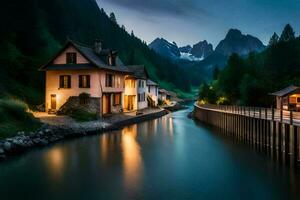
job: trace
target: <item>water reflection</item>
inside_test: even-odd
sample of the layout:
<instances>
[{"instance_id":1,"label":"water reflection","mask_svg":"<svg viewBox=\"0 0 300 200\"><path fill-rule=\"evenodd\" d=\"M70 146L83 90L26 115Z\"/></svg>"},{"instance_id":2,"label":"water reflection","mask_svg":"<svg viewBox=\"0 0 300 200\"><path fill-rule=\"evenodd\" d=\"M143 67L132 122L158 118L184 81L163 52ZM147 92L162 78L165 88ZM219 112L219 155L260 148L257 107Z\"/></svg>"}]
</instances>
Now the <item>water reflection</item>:
<instances>
[{"instance_id":1,"label":"water reflection","mask_svg":"<svg viewBox=\"0 0 300 200\"><path fill-rule=\"evenodd\" d=\"M46 165L49 169L49 171L52 175L51 178L52 176L55 180L59 180L63 175L65 162L65 156L62 148L56 147L47 152L44 157Z\"/></svg>"},{"instance_id":2,"label":"water reflection","mask_svg":"<svg viewBox=\"0 0 300 200\"><path fill-rule=\"evenodd\" d=\"M123 157L124 177L124 184L125 188L138 189L142 180L143 168L143 163L139 144L136 140L137 134L137 125L133 125L128 127L127 127L122 130L121 145L123 153Z\"/></svg>"}]
</instances>

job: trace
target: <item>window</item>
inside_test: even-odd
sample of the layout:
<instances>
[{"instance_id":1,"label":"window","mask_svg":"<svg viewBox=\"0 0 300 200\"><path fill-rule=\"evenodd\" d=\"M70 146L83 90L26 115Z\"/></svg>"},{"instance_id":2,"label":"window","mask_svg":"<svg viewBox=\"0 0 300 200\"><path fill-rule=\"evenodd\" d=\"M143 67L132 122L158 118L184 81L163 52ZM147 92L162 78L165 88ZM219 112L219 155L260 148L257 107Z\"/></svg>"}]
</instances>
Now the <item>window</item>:
<instances>
[{"instance_id":1,"label":"window","mask_svg":"<svg viewBox=\"0 0 300 200\"><path fill-rule=\"evenodd\" d=\"M126 81L125 79L125 86L129 88L135 88L135 80L131 79L127 79Z\"/></svg>"},{"instance_id":2,"label":"window","mask_svg":"<svg viewBox=\"0 0 300 200\"><path fill-rule=\"evenodd\" d=\"M138 82L138 86L141 88L145 87L143 86L145 85L143 80L139 80Z\"/></svg>"},{"instance_id":3,"label":"window","mask_svg":"<svg viewBox=\"0 0 300 200\"><path fill-rule=\"evenodd\" d=\"M300 97L297 97L297 103L300 103Z\"/></svg>"},{"instance_id":4,"label":"window","mask_svg":"<svg viewBox=\"0 0 300 200\"><path fill-rule=\"evenodd\" d=\"M114 82L115 76L111 74L106 74L106 84L105 82L106 87L114 87Z\"/></svg>"},{"instance_id":5,"label":"window","mask_svg":"<svg viewBox=\"0 0 300 200\"><path fill-rule=\"evenodd\" d=\"M121 105L121 93L116 93L118 94L114 94L114 98L113 99L114 101L113 102L114 106Z\"/></svg>"},{"instance_id":6,"label":"window","mask_svg":"<svg viewBox=\"0 0 300 200\"><path fill-rule=\"evenodd\" d=\"M69 75L61 75L60 77L59 84L59 88L71 88L71 76Z\"/></svg>"},{"instance_id":7,"label":"window","mask_svg":"<svg viewBox=\"0 0 300 200\"><path fill-rule=\"evenodd\" d=\"M138 93L138 102L144 102L145 100L145 93Z\"/></svg>"},{"instance_id":8,"label":"window","mask_svg":"<svg viewBox=\"0 0 300 200\"><path fill-rule=\"evenodd\" d=\"M66 63L69 64L76 64L77 62L77 54L75 53L66 53Z\"/></svg>"},{"instance_id":9,"label":"window","mask_svg":"<svg viewBox=\"0 0 300 200\"><path fill-rule=\"evenodd\" d=\"M115 86L118 88L122 87L121 86L121 79L118 75L115 79Z\"/></svg>"},{"instance_id":10,"label":"window","mask_svg":"<svg viewBox=\"0 0 300 200\"><path fill-rule=\"evenodd\" d=\"M79 75L79 88L90 88L90 75Z\"/></svg>"},{"instance_id":11,"label":"window","mask_svg":"<svg viewBox=\"0 0 300 200\"><path fill-rule=\"evenodd\" d=\"M148 86L148 93L152 92L151 91L151 88L150 87L152 86Z\"/></svg>"}]
</instances>

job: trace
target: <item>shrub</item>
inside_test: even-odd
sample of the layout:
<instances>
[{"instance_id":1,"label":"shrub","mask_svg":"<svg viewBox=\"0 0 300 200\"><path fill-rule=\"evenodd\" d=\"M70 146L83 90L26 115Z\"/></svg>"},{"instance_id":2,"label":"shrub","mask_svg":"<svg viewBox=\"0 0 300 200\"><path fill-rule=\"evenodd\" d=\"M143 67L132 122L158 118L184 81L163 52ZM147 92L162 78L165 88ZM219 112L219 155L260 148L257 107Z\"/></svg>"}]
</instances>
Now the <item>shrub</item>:
<instances>
[{"instance_id":1,"label":"shrub","mask_svg":"<svg viewBox=\"0 0 300 200\"><path fill-rule=\"evenodd\" d=\"M3 138L13 136L18 132L21 131L30 131L35 130L40 127L41 123L30 113L26 111L28 111L28 107L24 102L17 100L6 98L8 99L0 99L0 138Z\"/></svg>"},{"instance_id":2,"label":"shrub","mask_svg":"<svg viewBox=\"0 0 300 200\"><path fill-rule=\"evenodd\" d=\"M96 120L97 118L97 114L92 112L89 112L82 108L74 108L68 112L67 115L71 117L77 121L83 122L85 121L89 121Z\"/></svg>"}]
</instances>

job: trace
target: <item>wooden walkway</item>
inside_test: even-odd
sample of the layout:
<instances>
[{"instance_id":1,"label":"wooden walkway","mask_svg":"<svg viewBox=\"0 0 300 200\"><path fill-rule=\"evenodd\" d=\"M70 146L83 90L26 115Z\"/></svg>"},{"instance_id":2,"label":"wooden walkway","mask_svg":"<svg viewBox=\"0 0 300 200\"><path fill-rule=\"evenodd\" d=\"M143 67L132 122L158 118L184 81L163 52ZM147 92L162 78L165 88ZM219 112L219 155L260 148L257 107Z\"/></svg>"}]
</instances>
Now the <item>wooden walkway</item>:
<instances>
[{"instance_id":1,"label":"wooden walkway","mask_svg":"<svg viewBox=\"0 0 300 200\"><path fill-rule=\"evenodd\" d=\"M195 107L196 106L210 110L217 112L228 113L245 116L255 118L281 122L287 124L300 126L300 112L289 111L276 109L272 108L250 107L240 106L231 106L213 105L209 104L203 105L198 106L200 105L195 104Z\"/></svg>"}]
</instances>

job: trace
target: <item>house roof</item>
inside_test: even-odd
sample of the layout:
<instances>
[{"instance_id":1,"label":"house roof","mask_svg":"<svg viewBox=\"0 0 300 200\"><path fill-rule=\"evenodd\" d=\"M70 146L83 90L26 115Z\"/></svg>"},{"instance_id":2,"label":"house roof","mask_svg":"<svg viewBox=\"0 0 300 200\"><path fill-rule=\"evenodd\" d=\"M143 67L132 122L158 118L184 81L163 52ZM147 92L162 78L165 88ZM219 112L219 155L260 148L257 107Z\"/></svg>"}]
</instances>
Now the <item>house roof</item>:
<instances>
[{"instance_id":1,"label":"house roof","mask_svg":"<svg viewBox=\"0 0 300 200\"><path fill-rule=\"evenodd\" d=\"M105 69L114 71L130 73L129 69L128 69L117 56L116 60L116 65L112 66L108 64L108 56L111 55L117 55L117 52L110 49L103 49L98 55L94 50L94 49L88 46L83 45L70 40L69 40L61 50L45 65L40 68L40 70L45 70L43 71L52 70L56 70L77 69ZM83 64L67 64L63 65L59 64L53 64L53 60L63 52L66 48L70 46L70 45L74 47L91 63L82 65Z\"/></svg>"},{"instance_id":2,"label":"house roof","mask_svg":"<svg viewBox=\"0 0 300 200\"><path fill-rule=\"evenodd\" d=\"M150 86L157 86L159 85L155 82L149 79L147 81L147 85Z\"/></svg>"},{"instance_id":3,"label":"house roof","mask_svg":"<svg viewBox=\"0 0 300 200\"><path fill-rule=\"evenodd\" d=\"M163 93L167 94L167 91L164 89L159 89L159 93Z\"/></svg>"},{"instance_id":4,"label":"house roof","mask_svg":"<svg viewBox=\"0 0 300 200\"><path fill-rule=\"evenodd\" d=\"M300 87L298 86L291 85L283 89L276 92L270 94L270 95L282 97L294 92L298 90L300 93Z\"/></svg>"},{"instance_id":5,"label":"house roof","mask_svg":"<svg viewBox=\"0 0 300 200\"><path fill-rule=\"evenodd\" d=\"M131 65L126 67L130 70L129 71L133 73L133 77L139 79L148 79L149 75L148 77L148 73L146 69L143 65Z\"/></svg>"}]
</instances>

